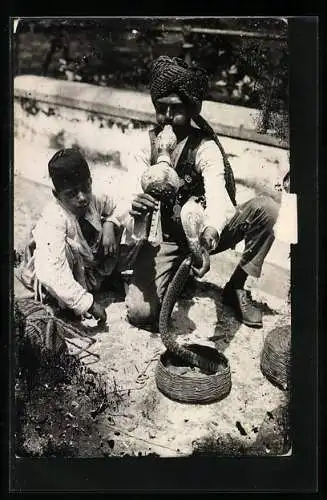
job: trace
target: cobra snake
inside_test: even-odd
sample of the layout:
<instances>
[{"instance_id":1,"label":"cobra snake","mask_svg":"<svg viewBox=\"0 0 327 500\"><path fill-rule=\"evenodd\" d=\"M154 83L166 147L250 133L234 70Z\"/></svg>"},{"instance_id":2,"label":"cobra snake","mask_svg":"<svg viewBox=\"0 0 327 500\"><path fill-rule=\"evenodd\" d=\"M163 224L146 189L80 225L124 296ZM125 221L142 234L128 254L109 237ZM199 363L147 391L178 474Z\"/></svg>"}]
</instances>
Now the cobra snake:
<instances>
[{"instance_id":1,"label":"cobra snake","mask_svg":"<svg viewBox=\"0 0 327 500\"><path fill-rule=\"evenodd\" d=\"M188 206L192 204L193 200L189 200L183 207L185 213L189 207L191 209L184 217L182 212L182 223L188 242L190 253L181 263L167 289L162 302L159 318L159 330L162 341L166 349L180 358L189 365L197 367L203 371L209 373L215 373L217 370L217 363L204 357L182 345L177 342L176 337L170 329L171 314L175 304L194 267L199 270L199 275L205 268L209 269L209 252L200 244L199 235L199 228L202 221L202 214L197 210L192 212L192 207Z\"/></svg>"}]
</instances>

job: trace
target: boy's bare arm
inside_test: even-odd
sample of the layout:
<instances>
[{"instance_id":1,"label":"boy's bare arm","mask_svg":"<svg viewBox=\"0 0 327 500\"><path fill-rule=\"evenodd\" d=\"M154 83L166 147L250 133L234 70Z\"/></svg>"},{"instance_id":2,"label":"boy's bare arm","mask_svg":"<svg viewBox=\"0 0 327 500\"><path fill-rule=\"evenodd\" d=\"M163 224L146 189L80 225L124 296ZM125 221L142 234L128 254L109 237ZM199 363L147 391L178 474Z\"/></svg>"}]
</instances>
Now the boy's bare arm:
<instances>
[{"instance_id":1,"label":"boy's bare arm","mask_svg":"<svg viewBox=\"0 0 327 500\"><path fill-rule=\"evenodd\" d=\"M115 228L115 224L108 220L103 223L103 228L102 243L105 257L106 256L115 256L117 252L117 241Z\"/></svg>"}]
</instances>

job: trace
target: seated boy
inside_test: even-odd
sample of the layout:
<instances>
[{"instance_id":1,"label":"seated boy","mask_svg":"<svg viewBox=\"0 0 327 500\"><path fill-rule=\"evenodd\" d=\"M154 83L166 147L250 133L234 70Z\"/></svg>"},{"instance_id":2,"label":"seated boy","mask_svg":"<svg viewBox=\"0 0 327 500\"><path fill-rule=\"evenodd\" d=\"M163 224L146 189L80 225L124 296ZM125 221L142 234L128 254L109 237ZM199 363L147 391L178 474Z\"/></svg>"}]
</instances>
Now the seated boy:
<instances>
[{"instance_id":1,"label":"seated boy","mask_svg":"<svg viewBox=\"0 0 327 500\"><path fill-rule=\"evenodd\" d=\"M115 214L115 204L112 198L106 195L97 198L92 192L92 180L88 164L80 152L75 149L62 149L55 154L49 162L48 169L53 185L53 198L44 209L40 218L32 231L32 238L18 276L25 286L36 291L41 289L55 299L60 308L71 311L77 316L83 316L87 313L92 314L95 319L106 322L106 310L94 300L93 293L98 291L105 277L111 274L117 263L120 237L122 231L121 224Z\"/></svg>"}]
</instances>

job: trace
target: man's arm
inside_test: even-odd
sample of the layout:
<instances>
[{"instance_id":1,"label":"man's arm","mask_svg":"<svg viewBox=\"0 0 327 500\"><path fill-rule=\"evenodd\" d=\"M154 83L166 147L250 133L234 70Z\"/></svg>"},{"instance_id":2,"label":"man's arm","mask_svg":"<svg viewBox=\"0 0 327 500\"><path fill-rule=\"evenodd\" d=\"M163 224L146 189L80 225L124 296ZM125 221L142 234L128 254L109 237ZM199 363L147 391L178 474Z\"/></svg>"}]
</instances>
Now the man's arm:
<instances>
[{"instance_id":1,"label":"man's arm","mask_svg":"<svg viewBox=\"0 0 327 500\"><path fill-rule=\"evenodd\" d=\"M219 150L214 141L210 140L201 144L197 152L195 162L195 168L202 173L204 181L205 195L206 199L205 222L205 228L214 228L220 234L229 217L234 213L235 209L230 199L225 186L224 169L223 159Z\"/></svg>"}]
</instances>

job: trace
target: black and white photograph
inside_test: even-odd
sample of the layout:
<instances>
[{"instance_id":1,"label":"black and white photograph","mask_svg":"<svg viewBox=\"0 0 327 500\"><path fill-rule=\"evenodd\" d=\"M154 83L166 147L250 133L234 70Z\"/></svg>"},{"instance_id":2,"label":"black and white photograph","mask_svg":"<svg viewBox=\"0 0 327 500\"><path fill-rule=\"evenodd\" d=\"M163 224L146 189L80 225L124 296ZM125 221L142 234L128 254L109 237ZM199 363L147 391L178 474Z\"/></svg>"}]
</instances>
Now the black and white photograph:
<instances>
[{"instance_id":1,"label":"black and white photograph","mask_svg":"<svg viewBox=\"0 0 327 500\"><path fill-rule=\"evenodd\" d=\"M238 457L291 457L293 452L290 394L292 383L292 324L291 251L298 243L298 198L291 188L288 17L109 17L23 18L12 19L13 141L13 323L14 379L13 448L16 458L119 458L134 457L181 458L199 456Z\"/></svg>"}]
</instances>

